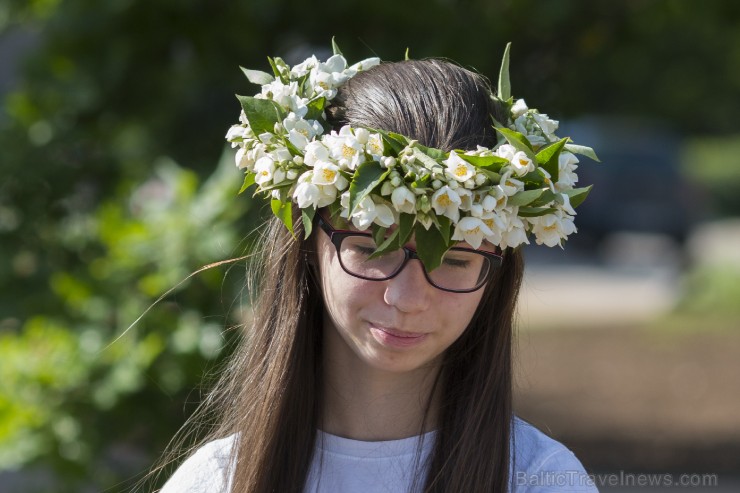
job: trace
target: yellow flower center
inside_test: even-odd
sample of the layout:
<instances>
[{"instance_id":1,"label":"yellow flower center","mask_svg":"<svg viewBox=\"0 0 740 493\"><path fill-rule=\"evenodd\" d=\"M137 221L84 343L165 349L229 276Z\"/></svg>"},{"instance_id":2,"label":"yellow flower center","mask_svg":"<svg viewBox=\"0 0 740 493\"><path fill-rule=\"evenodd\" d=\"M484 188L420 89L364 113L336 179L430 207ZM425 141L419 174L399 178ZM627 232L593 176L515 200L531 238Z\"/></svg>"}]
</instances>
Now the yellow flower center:
<instances>
[{"instance_id":1,"label":"yellow flower center","mask_svg":"<svg viewBox=\"0 0 740 493\"><path fill-rule=\"evenodd\" d=\"M480 233L480 228L481 227L477 226L473 229L467 230L466 233L468 234L472 234L472 235Z\"/></svg>"},{"instance_id":2,"label":"yellow flower center","mask_svg":"<svg viewBox=\"0 0 740 493\"><path fill-rule=\"evenodd\" d=\"M309 138L309 132L305 128L303 129L297 129L298 133L302 134L304 137Z\"/></svg>"},{"instance_id":3,"label":"yellow flower center","mask_svg":"<svg viewBox=\"0 0 740 493\"><path fill-rule=\"evenodd\" d=\"M553 232L557 230L557 225L558 224L554 223L551 225L545 226L544 229L545 230L549 232Z\"/></svg>"},{"instance_id":4,"label":"yellow flower center","mask_svg":"<svg viewBox=\"0 0 740 493\"><path fill-rule=\"evenodd\" d=\"M342 156L345 158L350 159L355 156L357 150L343 143L342 148Z\"/></svg>"},{"instance_id":5,"label":"yellow flower center","mask_svg":"<svg viewBox=\"0 0 740 493\"><path fill-rule=\"evenodd\" d=\"M525 166L528 165L528 161L523 159L520 159L519 161L521 166Z\"/></svg>"},{"instance_id":6,"label":"yellow flower center","mask_svg":"<svg viewBox=\"0 0 740 493\"><path fill-rule=\"evenodd\" d=\"M494 223L493 219L484 219L483 221L489 229L493 229L494 225Z\"/></svg>"},{"instance_id":7,"label":"yellow flower center","mask_svg":"<svg viewBox=\"0 0 740 493\"><path fill-rule=\"evenodd\" d=\"M322 171L322 175L325 181L330 182L331 182L335 179L337 172L333 170L329 169L323 169Z\"/></svg>"},{"instance_id":8,"label":"yellow flower center","mask_svg":"<svg viewBox=\"0 0 740 493\"><path fill-rule=\"evenodd\" d=\"M447 193L440 195L437 199L437 203L441 206L447 208L445 207L449 207L452 203L452 202L449 197Z\"/></svg>"},{"instance_id":9,"label":"yellow flower center","mask_svg":"<svg viewBox=\"0 0 740 493\"><path fill-rule=\"evenodd\" d=\"M467 168L463 165L459 165L455 168L454 173L457 177L461 177L465 176L468 172Z\"/></svg>"}]
</instances>

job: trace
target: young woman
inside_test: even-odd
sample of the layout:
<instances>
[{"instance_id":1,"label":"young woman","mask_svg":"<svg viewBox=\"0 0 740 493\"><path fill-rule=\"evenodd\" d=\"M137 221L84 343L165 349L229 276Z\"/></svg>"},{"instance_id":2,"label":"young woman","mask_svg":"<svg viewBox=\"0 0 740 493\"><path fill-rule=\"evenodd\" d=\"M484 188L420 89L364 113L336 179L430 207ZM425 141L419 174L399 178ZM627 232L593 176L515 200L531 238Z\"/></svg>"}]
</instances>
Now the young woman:
<instances>
[{"instance_id":1,"label":"young woman","mask_svg":"<svg viewBox=\"0 0 740 493\"><path fill-rule=\"evenodd\" d=\"M208 440L180 466L161 492L414 492L595 491L579 461L563 446L512 415L512 331L516 302L523 271L522 254L516 247L532 232L545 244L554 230L559 242L568 234L570 199L579 195L563 185L572 175L574 158L552 134L545 120L527 139L531 153L516 143L516 131L495 130L492 121L515 128L517 114L547 119L504 94L494 98L484 78L446 61L432 60L377 64L373 59L348 68L339 54L322 64L313 58L291 69L277 59L271 60L276 77L248 71L249 78L264 85L256 98L242 98L243 116L227 137L240 148L236 160L259 190L271 195L275 218L267 225L257 260L258 284L253 319L209 403L218 411L218 424ZM545 207L556 219L543 226L546 216L522 216L518 209ZM565 197L525 201L538 194L521 195L534 186ZM561 147L553 157L544 154L550 142ZM554 163L561 172L556 177L545 170ZM502 133L515 144L497 142Z\"/></svg>"}]
</instances>

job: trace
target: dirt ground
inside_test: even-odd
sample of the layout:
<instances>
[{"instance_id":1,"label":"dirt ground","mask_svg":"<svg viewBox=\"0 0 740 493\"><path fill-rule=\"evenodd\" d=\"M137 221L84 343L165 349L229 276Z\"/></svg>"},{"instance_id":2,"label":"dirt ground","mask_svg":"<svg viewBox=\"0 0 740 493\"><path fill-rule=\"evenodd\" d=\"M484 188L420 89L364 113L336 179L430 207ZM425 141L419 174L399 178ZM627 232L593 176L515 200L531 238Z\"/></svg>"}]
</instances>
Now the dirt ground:
<instances>
[{"instance_id":1,"label":"dirt ground","mask_svg":"<svg viewBox=\"0 0 740 493\"><path fill-rule=\"evenodd\" d=\"M518 414L568 445L590 471L703 471L735 476L740 475L740 323L724 330L690 331L655 329L600 328L571 330L529 330L519 332L516 394Z\"/></svg>"}]
</instances>

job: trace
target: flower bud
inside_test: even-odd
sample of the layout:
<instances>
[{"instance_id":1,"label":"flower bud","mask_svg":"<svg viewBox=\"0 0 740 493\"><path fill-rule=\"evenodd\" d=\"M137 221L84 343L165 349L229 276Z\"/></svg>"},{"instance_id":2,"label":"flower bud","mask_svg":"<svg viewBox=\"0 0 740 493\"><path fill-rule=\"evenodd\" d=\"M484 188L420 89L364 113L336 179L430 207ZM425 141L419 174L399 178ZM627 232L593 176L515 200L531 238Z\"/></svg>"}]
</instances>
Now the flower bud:
<instances>
[{"instance_id":1,"label":"flower bud","mask_svg":"<svg viewBox=\"0 0 740 493\"><path fill-rule=\"evenodd\" d=\"M403 150L403 154L406 156L410 157L413 156L414 152L411 148L411 145L409 145Z\"/></svg>"},{"instance_id":2,"label":"flower bud","mask_svg":"<svg viewBox=\"0 0 740 493\"><path fill-rule=\"evenodd\" d=\"M297 170L293 169L289 169L286 173L286 176L288 180L293 181L297 178L298 174Z\"/></svg>"},{"instance_id":3,"label":"flower bud","mask_svg":"<svg viewBox=\"0 0 740 493\"><path fill-rule=\"evenodd\" d=\"M390 169L396 165L396 158L395 158L391 156L388 156L383 158L383 164L386 168Z\"/></svg>"},{"instance_id":4,"label":"flower bud","mask_svg":"<svg viewBox=\"0 0 740 493\"><path fill-rule=\"evenodd\" d=\"M475 187L475 183L473 179L469 179L464 182L464 187L468 189L471 189Z\"/></svg>"},{"instance_id":5,"label":"flower bud","mask_svg":"<svg viewBox=\"0 0 740 493\"><path fill-rule=\"evenodd\" d=\"M440 180L436 179L432 182L432 187L436 190L442 187L442 183Z\"/></svg>"},{"instance_id":6,"label":"flower bud","mask_svg":"<svg viewBox=\"0 0 740 493\"><path fill-rule=\"evenodd\" d=\"M418 209L425 213L428 213L431 209L431 204L428 196L426 195L422 195L417 202L417 205Z\"/></svg>"},{"instance_id":7,"label":"flower bud","mask_svg":"<svg viewBox=\"0 0 740 493\"><path fill-rule=\"evenodd\" d=\"M475 177L475 184L478 186L480 186L484 184L486 180L487 179L485 175L481 174L477 174Z\"/></svg>"},{"instance_id":8,"label":"flower bud","mask_svg":"<svg viewBox=\"0 0 740 493\"><path fill-rule=\"evenodd\" d=\"M363 145L367 143L369 136L369 131L363 128L358 128L354 130L354 134L356 139L358 143L363 144Z\"/></svg>"},{"instance_id":9,"label":"flower bud","mask_svg":"<svg viewBox=\"0 0 740 493\"><path fill-rule=\"evenodd\" d=\"M383 196L387 196L392 194L394 187L392 183L388 181L384 181L381 187L381 195Z\"/></svg>"},{"instance_id":10,"label":"flower bud","mask_svg":"<svg viewBox=\"0 0 740 493\"><path fill-rule=\"evenodd\" d=\"M275 134L279 134L281 133L283 129L282 125L278 122L277 121L274 125L274 126L273 130Z\"/></svg>"},{"instance_id":11,"label":"flower bud","mask_svg":"<svg viewBox=\"0 0 740 493\"><path fill-rule=\"evenodd\" d=\"M459 186L458 182L454 180L450 180L448 183L448 186L452 189L454 190L458 188Z\"/></svg>"},{"instance_id":12,"label":"flower bud","mask_svg":"<svg viewBox=\"0 0 740 493\"><path fill-rule=\"evenodd\" d=\"M389 175L390 178L392 179L398 177L400 178L400 174L395 170L393 170Z\"/></svg>"},{"instance_id":13,"label":"flower bud","mask_svg":"<svg viewBox=\"0 0 740 493\"><path fill-rule=\"evenodd\" d=\"M400 177L401 176L396 176L392 178L390 182L394 187L397 187L401 185L402 181Z\"/></svg>"},{"instance_id":14,"label":"flower bud","mask_svg":"<svg viewBox=\"0 0 740 493\"><path fill-rule=\"evenodd\" d=\"M293 158L293 162L298 165L302 165L304 161L302 157L300 156L296 156Z\"/></svg>"}]
</instances>

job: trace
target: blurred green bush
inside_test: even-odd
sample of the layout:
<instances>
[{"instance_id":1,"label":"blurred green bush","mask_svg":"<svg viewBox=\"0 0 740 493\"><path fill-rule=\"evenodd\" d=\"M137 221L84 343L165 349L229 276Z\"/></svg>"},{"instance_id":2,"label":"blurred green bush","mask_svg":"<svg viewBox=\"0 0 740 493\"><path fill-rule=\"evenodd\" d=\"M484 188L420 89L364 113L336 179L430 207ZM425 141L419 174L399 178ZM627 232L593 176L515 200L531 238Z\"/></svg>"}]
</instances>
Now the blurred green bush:
<instances>
[{"instance_id":1,"label":"blurred green bush","mask_svg":"<svg viewBox=\"0 0 740 493\"><path fill-rule=\"evenodd\" d=\"M238 237L235 222L246 217L249 202L233 198L240 179L230 152L226 153L215 173L202 185L194 173L164 159L155 164L155 175L129 192L107 199L94 212L73 214L45 232L51 242L80 258L71 269L49 272L49 289L60 307L54 312L29 316L17 330L0 332L0 469L14 468L41 458L52 463L59 475L58 481L68 481L72 491L82 479L102 489L142 469L154 458L141 452L157 450L170 439L187 412L181 405L206 368L213 365L232 337L226 327L241 322L245 308L238 302L243 283L243 264L227 277L224 268L207 269L182 283L197 267L217 259L231 259L249 246ZM174 291L148 312L156 297L174 287ZM115 458L121 454L130 457L128 467Z\"/></svg>"}]
</instances>

